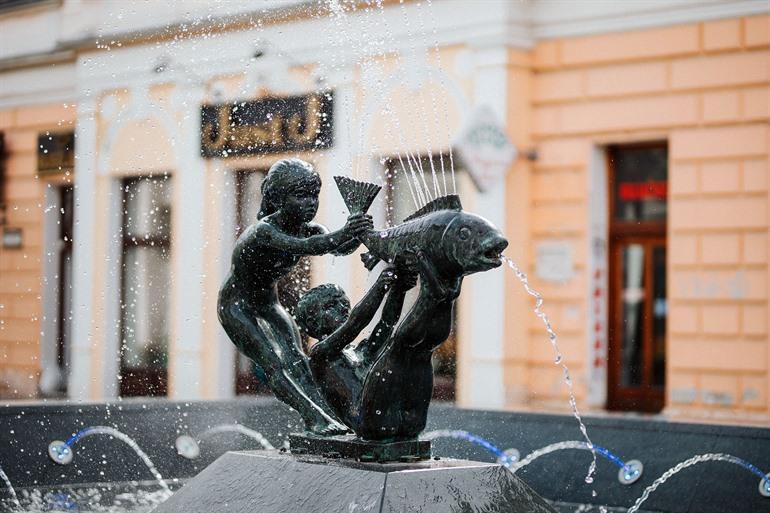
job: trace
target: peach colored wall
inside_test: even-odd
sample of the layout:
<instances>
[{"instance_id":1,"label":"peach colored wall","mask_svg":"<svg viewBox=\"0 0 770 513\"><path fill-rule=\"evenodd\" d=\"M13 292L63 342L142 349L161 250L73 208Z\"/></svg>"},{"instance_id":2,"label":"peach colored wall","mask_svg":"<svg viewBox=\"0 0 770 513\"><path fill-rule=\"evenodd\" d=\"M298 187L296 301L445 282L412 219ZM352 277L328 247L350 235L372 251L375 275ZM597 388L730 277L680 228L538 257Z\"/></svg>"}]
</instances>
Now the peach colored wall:
<instances>
[{"instance_id":1,"label":"peach colored wall","mask_svg":"<svg viewBox=\"0 0 770 513\"><path fill-rule=\"evenodd\" d=\"M546 308L559 332L562 350L577 380L578 399L585 398L584 380L587 349L584 313L587 309L586 256L589 217L588 174L593 149L611 143L666 139L669 143L669 218L668 289L670 313L667 341L666 413L683 417L718 417L723 411L735 418L768 418L770 343L768 336L768 169L770 101L770 16L760 16L621 33L540 42L533 51L532 135L540 155L531 172L530 248L545 238L571 241L575 249L576 277L562 286L538 282L530 265L533 285L546 296ZM518 406L564 405L565 389L539 321L532 316L528 346L528 394Z\"/></svg>"},{"instance_id":2,"label":"peach colored wall","mask_svg":"<svg viewBox=\"0 0 770 513\"><path fill-rule=\"evenodd\" d=\"M41 266L43 230L43 200L46 186L50 183L64 180L64 177L37 178L37 140L38 132L72 130L76 109L55 105L11 109L0 111L0 130L4 133L8 155L6 170L7 227L23 229L23 246L19 249L0 249L0 397L13 398L27 398L36 396L40 368L41 294Z\"/></svg>"}]
</instances>

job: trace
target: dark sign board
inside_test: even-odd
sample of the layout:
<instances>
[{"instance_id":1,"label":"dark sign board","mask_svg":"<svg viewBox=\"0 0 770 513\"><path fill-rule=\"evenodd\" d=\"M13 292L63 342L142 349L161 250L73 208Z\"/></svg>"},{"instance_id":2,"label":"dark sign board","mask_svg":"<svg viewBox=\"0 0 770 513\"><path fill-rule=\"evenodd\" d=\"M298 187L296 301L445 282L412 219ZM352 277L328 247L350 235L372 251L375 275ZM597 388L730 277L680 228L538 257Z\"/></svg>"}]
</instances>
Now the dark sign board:
<instances>
[{"instance_id":1,"label":"dark sign board","mask_svg":"<svg viewBox=\"0 0 770 513\"><path fill-rule=\"evenodd\" d=\"M74 143L75 139L74 132L54 133L45 132L38 135L38 174L48 174L57 173L65 171L73 171L74 167Z\"/></svg>"},{"instance_id":2,"label":"dark sign board","mask_svg":"<svg viewBox=\"0 0 770 513\"><path fill-rule=\"evenodd\" d=\"M278 153L290 151L306 151L315 148L328 148L332 146L333 92L321 92L307 95L281 98L265 98L254 101L202 106L201 149L202 156L206 158Z\"/></svg>"}]
</instances>

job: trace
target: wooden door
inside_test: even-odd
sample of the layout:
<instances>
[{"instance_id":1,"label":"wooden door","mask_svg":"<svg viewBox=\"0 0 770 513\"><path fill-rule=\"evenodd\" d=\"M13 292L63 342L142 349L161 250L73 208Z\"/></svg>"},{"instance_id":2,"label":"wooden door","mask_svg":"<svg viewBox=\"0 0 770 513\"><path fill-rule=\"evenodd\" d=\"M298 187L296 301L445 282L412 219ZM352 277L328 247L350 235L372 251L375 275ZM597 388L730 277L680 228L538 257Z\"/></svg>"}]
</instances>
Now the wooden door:
<instances>
[{"instance_id":1,"label":"wooden door","mask_svg":"<svg viewBox=\"0 0 770 513\"><path fill-rule=\"evenodd\" d=\"M658 144L611 147L608 153L610 193L609 311L608 328L608 409L653 412L660 411L664 405L666 328L668 306L666 290L667 153L666 145Z\"/></svg>"}]
</instances>

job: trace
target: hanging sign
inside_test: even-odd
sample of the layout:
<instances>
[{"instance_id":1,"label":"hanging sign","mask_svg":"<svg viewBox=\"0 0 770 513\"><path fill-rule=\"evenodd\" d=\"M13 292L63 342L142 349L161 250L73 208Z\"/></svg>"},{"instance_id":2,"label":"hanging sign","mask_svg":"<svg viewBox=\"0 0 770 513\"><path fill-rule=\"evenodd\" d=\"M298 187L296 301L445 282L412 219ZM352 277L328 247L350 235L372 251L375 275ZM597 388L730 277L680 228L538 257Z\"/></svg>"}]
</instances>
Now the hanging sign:
<instances>
[{"instance_id":1,"label":"hanging sign","mask_svg":"<svg viewBox=\"0 0 770 513\"><path fill-rule=\"evenodd\" d=\"M498 183L505 175L509 167L517 155L517 151L507 135L504 128L497 118L493 110L487 106L481 106L472 113L455 142L455 147L478 189L482 191L488 190Z\"/></svg>"},{"instance_id":2,"label":"hanging sign","mask_svg":"<svg viewBox=\"0 0 770 513\"><path fill-rule=\"evenodd\" d=\"M333 95L331 91L306 95L281 98L265 98L254 101L202 106L201 149L202 156L208 158L224 158L233 156L280 153L290 151L304 151L331 147L332 143Z\"/></svg>"}]
</instances>

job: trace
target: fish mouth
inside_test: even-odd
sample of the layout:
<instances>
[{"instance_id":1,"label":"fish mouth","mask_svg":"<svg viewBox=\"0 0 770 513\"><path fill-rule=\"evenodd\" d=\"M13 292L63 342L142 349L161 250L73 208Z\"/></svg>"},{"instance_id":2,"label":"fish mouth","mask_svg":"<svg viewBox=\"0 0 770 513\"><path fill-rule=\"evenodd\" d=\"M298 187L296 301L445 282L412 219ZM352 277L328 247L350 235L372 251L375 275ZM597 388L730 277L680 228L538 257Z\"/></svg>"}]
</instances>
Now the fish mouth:
<instances>
[{"instance_id":1,"label":"fish mouth","mask_svg":"<svg viewBox=\"0 0 770 513\"><path fill-rule=\"evenodd\" d=\"M505 238L497 237L491 241L481 255L482 262L491 269L499 266L503 263L501 262L502 252L508 247L508 242Z\"/></svg>"}]
</instances>

